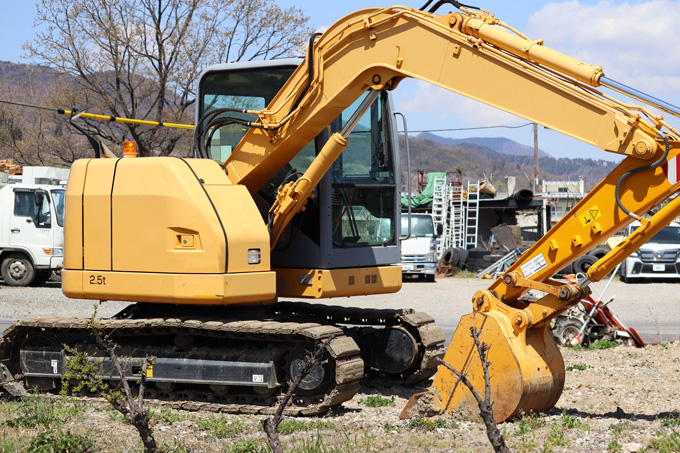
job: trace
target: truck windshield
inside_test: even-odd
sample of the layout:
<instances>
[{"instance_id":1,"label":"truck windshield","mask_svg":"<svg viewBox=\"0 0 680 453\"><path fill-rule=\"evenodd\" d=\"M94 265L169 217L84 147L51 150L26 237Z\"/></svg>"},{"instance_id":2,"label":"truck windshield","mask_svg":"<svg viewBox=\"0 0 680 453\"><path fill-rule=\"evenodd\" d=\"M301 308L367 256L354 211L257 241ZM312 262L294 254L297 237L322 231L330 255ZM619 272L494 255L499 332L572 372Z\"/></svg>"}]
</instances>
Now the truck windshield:
<instances>
[{"instance_id":1,"label":"truck windshield","mask_svg":"<svg viewBox=\"0 0 680 453\"><path fill-rule=\"evenodd\" d=\"M64 198L65 190L52 190L51 193L53 204L55 211L57 223L60 227L63 227L64 211Z\"/></svg>"},{"instance_id":2,"label":"truck windshield","mask_svg":"<svg viewBox=\"0 0 680 453\"><path fill-rule=\"evenodd\" d=\"M680 227L674 226L666 226L655 235L649 240L650 243L665 244L673 244L680 245Z\"/></svg>"},{"instance_id":3,"label":"truck windshield","mask_svg":"<svg viewBox=\"0 0 680 453\"><path fill-rule=\"evenodd\" d=\"M411 237L434 237L434 226L432 218L428 216L411 215ZM408 227L408 215L401 215L401 228L402 234L406 234Z\"/></svg>"}]
</instances>

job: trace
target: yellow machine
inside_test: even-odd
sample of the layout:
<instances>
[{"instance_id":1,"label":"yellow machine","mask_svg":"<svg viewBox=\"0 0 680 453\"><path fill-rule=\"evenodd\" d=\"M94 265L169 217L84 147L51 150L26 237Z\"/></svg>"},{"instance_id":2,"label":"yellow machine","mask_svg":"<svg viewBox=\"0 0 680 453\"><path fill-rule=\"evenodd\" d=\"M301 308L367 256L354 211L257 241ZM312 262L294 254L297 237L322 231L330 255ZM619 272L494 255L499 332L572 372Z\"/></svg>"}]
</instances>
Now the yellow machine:
<instances>
[{"instance_id":1,"label":"yellow machine","mask_svg":"<svg viewBox=\"0 0 680 453\"><path fill-rule=\"evenodd\" d=\"M325 358L303 382L290 413L316 414L355 395L360 379L386 384L419 382L435 374L437 356L463 373L478 387L484 378L468 327L477 327L490 349L492 396L497 422L527 412L547 410L557 402L564 384L564 363L548 328L549 322L588 294L590 282L598 281L680 212L680 197L672 200L649 219L641 216L679 190L680 184L667 178L663 168L679 153L676 131L646 108L623 103L597 89L604 86L678 117L678 109L606 78L601 68L580 62L519 34L487 12L466 9L443 15L404 7L358 10L311 39L306 59L212 66L201 75L198 86L195 158L94 159L74 163L66 194L64 293L70 297L138 302L103 324L129 357L158 356L151 381L154 398L198 400L231 412L267 411L316 342L332 336ZM486 103L627 158L489 288L472 296L473 313L463 317L445 354L441 330L428 315L408 310L362 310L328 305L284 302L279 297L321 298L395 292L402 286L399 263L399 158L396 128L389 93L406 77L421 79ZM23 387L56 388L64 367L63 342L87 348L87 320L58 318L22 321L9 328L0 344L0 382L15 394ZM636 219L643 225L589 269L587 277L575 285L551 280L552 275ZM452 373L441 366L426 399L414 395L403 414L427 400L443 411L475 409L476 403ZM530 289L543 295L538 300L522 298Z\"/></svg>"}]
</instances>

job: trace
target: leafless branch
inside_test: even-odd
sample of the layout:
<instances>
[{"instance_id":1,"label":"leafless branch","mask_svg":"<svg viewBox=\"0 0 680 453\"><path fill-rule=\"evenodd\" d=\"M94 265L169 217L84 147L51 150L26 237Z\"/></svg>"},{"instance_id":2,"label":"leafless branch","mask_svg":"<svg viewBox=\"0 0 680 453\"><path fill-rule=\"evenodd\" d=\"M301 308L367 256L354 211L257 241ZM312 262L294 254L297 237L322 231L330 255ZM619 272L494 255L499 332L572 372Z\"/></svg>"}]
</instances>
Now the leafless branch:
<instances>
[{"instance_id":1,"label":"leafless branch","mask_svg":"<svg viewBox=\"0 0 680 453\"><path fill-rule=\"evenodd\" d=\"M480 359L484 375L485 387L485 396L483 400L465 374L464 374L455 369L440 358L436 358L439 362L457 376L458 380L464 384L470 391L477 402L480 410L480 415L485 424L488 438L495 452L510 453L503 436L500 432L494 419L493 410L493 403L491 400L491 386L489 372L489 367L490 363L487 359L487 353L490 346L479 340L480 331L471 326L471 335L475 343Z\"/></svg>"},{"instance_id":2,"label":"leafless branch","mask_svg":"<svg viewBox=\"0 0 680 453\"><path fill-rule=\"evenodd\" d=\"M273 417L268 417L260 421L267 436L268 441L273 453L283 453L282 445L278 434L277 429L283 418L283 412L290 401L294 392L313 367L319 364L328 344L336 337L332 334L329 338L317 344L314 351L302 361L300 372L289 382L288 390L279 404Z\"/></svg>"}]
</instances>

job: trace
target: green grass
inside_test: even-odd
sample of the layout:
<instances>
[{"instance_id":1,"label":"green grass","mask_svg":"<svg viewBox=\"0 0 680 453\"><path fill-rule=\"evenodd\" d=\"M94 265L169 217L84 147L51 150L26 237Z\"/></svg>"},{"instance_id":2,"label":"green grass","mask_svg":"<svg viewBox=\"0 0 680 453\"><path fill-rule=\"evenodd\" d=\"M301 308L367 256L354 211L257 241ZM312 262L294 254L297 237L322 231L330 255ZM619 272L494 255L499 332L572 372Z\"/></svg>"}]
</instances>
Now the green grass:
<instances>
[{"instance_id":1,"label":"green grass","mask_svg":"<svg viewBox=\"0 0 680 453\"><path fill-rule=\"evenodd\" d=\"M186 419L185 416L177 412L173 412L171 408L163 406L158 413L150 409L149 414L152 420L154 419L159 421L167 425L172 425L173 423L181 421Z\"/></svg>"},{"instance_id":2,"label":"green grass","mask_svg":"<svg viewBox=\"0 0 680 453\"><path fill-rule=\"evenodd\" d=\"M393 396L390 398L385 398L381 395L377 394L379 395L374 395L368 396L359 400L358 404L363 405L367 407L376 407L395 406L395 397Z\"/></svg>"},{"instance_id":3,"label":"green grass","mask_svg":"<svg viewBox=\"0 0 680 453\"><path fill-rule=\"evenodd\" d=\"M583 371L587 369L588 368L592 368L592 366L591 365L583 364L573 364L575 365L571 365L566 368L567 371Z\"/></svg>"},{"instance_id":4,"label":"green grass","mask_svg":"<svg viewBox=\"0 0 680 453\"><path fill-rule=\"evenodd\" d=\"M650 440L648 444L649 447L657 450L661 453L680 452L680 435L676 430L671 430L671 433L668 434L662 431L656 431L656 437Z\"/></svg>"},{"instance_id":5,"label":"green grass","mask_svg":"<svg viewBox=\"0 0 680 453\"><path fill-rule=\"evenodd\" d=\"M666 427L676 427L680 426L680 417L676 416L668 416L670 417L663 418L661 422L661 426Z\"/></svg>"},{"instance_id":6,"label":"green grass","mask_svg":"<svg viewBox=\"0 0 680 453\"><path fill-rule=\"evenodd\" d=\"M245 440L240 440L229 449L225 451L227 451L230 453L264 453L271 452L271 449L264 439L255 439L247 440L243 439Z\"/></svg>"},{"instance_id":7,"label":"green grass","mask_svg":"<svg viewBox=\"0 0 680 453\"><path fill-rule=\"evenodd\" d=\"M12 405L20 415L6 420L5 424L10 427L21 427L25 428L46 427L52 427L62 424L67 420L80 417L83 411L84 406L81 404L71 404L67 402L46 398L45 396L36 393L23 397L17 405Z\"/></svg>"},{"instance_id":8,"label":"green grass","mask_svg":"<svg viewBox=\"0 0 680 453\"><path fill-rule=\"evenodd\" d=\"M529 433L536 429L539 429L543 427L547 424L544 414L523 414L517 421L517 425L514 431L514 435L524 435Z\"/></svg>"},{"instance_id":9,"label":"green grass","mask_svg":"<svg viewBox=\"0 0 680 453\"><path fill-rule=\"evenodd\" d=\"M582 422L582 420L576 417L567 414L563 411L560 421L560 425L565 428L570 429L576 428L581 429L588 429L588 426Z\"/></svg>"},{"instance_id":10,"label":"green grass","mask_svg":"<svg viewBox=\"0 0 680 453\"><path fill-rule=\"evenodd\" d=\"M561 447L565 447L569 445L569 441L566 436L565 430L566 429L557 424L553 424L551 427L551 432L548 434L546 443L548 443L552 446Z\"/></svg>"},{"instance_id":11,"label":"green grass","mask_svg":"<svg viewBox=\"0 0 680 453\"><path fill-rule=\"evenodd\" d=\"M205 431L217 438L229 438L237 436L246 430L244 423L239 420L229 421L225 416L219 416L221 417L206 419L199 419L196 424L197 428L202 431Z\"/></svg>"},{"instance_id":12,"label":"green grass","mask_svg":"<svg viewBox=\"0 0 680 453\"><path fill-rule=\"evenodd\" d=\"M346 433L343 433L343 437L339 442L336 438L330 446L318 432L317 435L310 439L304 439L295 443L288 451L292 453L353 453L363 450L357 445L352 443Z\"/></svg>"},{"instance_id":13,"label":"green grass","mask_svg":"<svg viewBox=\"0 0 680 453\"><path fill-rule=\"evenodd\" d=\"M617 439L613 439L607 446L607 451L609 452L616 453L621 452L623 447L622 446L618 441Z\"/></svg>"},{"instance_id":14,"label":"green grass","mask_svg":"<svg viewBox=\"0 0 680 453\"><path fill-rule=\"evenodd\" d=\"M0 453L14 453L18 451L21 451L23 449L16 443L11 441L5 440L0 440Z\"/></svg>"},{"instance_id":15,"label":"green grass","mask_svg":"<svg viewBox=\"0 0 680 453\"><path fill-rule=\"evenodd\" d=\"M609 340L603 339L592 343L589 347L590 349L594 349L596 350L613 348L618 347L617 343Z\"/></svg>"},{"instance_id":16,"label":"green grass","mask_svg":"<svg viewBox=\"0 0 680 453\"><path fill-rule=\"evenodd\" d=\"M32 440L28 452L31 453L52 453L59 452L80 453L97 451L97 445L95 441L89 437L85 436L75 435L69 431L64 432L59 429L54 430L49 430L37 435Z\"/></svg>"},{"instance_id":17,"label":"green grass","mask_svg":"<svg viewBox=\"0 0 680 453\"><path fill-rule=\"evenodd\" d=\"M413 429L427 431L433 431L438 428L453 428L457 427L457 423L453 421L449 420L449 421L441 419L417 418L413 418L408 421L408 426Z\"/></svg>"},{"instance_id":18,"label":"green grass","mask_svg":"<svg viewBox=\"0 0 680 453\"><path fill-rule=\"evenodd\" d=\"M328 429L335 429L334 424L327 423L320 421L300 421L289 419L285 419L278 425L277 431L281 434L287 435L296 432L313 430Z\"/></svg>"}]
</instances>

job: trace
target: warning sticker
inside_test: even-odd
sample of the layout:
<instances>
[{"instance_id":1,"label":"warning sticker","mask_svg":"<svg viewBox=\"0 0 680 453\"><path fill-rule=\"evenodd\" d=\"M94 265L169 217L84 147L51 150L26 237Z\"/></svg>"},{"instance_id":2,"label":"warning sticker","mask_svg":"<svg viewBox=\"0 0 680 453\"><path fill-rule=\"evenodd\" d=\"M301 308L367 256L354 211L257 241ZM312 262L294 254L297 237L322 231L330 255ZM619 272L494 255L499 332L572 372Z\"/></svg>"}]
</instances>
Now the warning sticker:
<instances>
[{"instance_id":1,"label":"warning sticker","mask_svg":"<svg viewBox=\"0 0 680 453\"><path fill-rule=\"evenodd\" d=\"M531 259L524 264L520 266L520 268L525 278L529 278L537 273L541 270L547 267L547 263L542 253L535 257Z\"/></svg>"},{"instance_id":2,"label":"warning sticker","mask_svg":"<svg viewBox=\"0 0 680 453\"><path fill-rule=\"evenodd\" d=\"M583 227L586 227L600 217L601 217L602 213L597 205L593 205L593 206L585 211L578 215L579 220Z\"/></svg>"}]
</instances>

